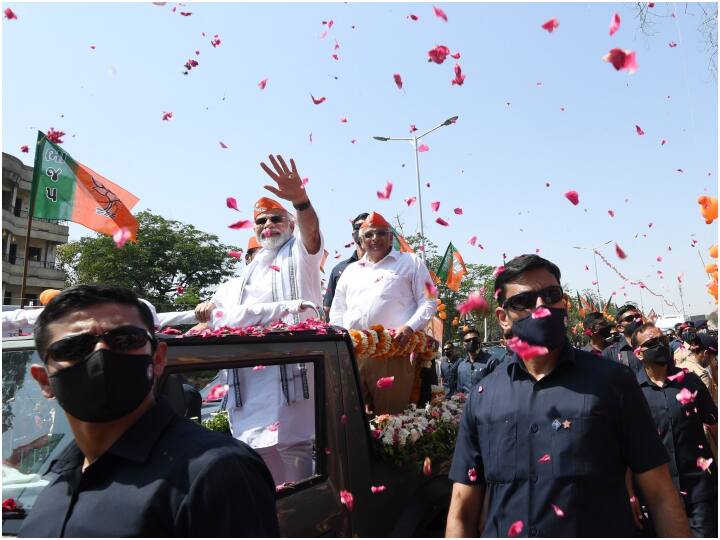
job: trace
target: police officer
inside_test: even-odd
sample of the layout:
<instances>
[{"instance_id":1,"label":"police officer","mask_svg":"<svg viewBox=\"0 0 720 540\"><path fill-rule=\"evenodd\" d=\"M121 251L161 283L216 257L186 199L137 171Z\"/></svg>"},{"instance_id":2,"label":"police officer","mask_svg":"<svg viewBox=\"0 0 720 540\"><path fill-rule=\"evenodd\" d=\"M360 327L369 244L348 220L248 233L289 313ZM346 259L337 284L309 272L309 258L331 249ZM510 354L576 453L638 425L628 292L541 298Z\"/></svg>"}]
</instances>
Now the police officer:
<instances>
[{"instance_id":1,"label":"police officer","mask_svg":"<svg viewBox=\"0 0 720 540\"><path fill-rule=\"evenodd\" d=\"M677 490L673 486L667 466L668 458L633 372L615 363L598 361L592 354L574 348L568 343L566 298L560 284L560 269L551 262L533 254L511 259L497 276L493 289L498 291L496 315L503 330L515 337L507 342L516 353L486 371L468 397L460 425L449 478L454 482L446 533L446 537L477 536L507 536L604 537L633 536L635 528L624 477L629 466L652 513L659 536L688 536L690 531ZM479 522L484 505L487 510L484 523Z\"/></svg>"},{"instance_id":2,"label":"police officer","mask_svg":"<svg viewBox=\"0 0 720 540\"><path fill-rule=\"evenodd\" d=\"M446 398L449 398L457 392L457 375L458 359L455 354L454 346L452 342L446 342L443 347L443 351L444 355L441 359L440 364L440 372Z\"/></svg>"},{"instance_id":3,"label":"police officer","mask_svg":"<svg viewBox=\"0 0 720 540\"><path fill-rule=\"evenodd\" d=\"M602 353L608 345L607 340L610 336L610 326L601 312L591 312L585 316L583 323L584 334L589 336L589 342L581 349L587 352L591 352L597 356L602 356Z\"/></svg>"},{"instance_id":4,"label":"police officer","mask_svg":"<svg viewBox=\"0 0 720 540\"><path fill-rule=\"evenodd\" d=\"M671 364L671 353L667 339L657 327L649 323L641 326L634 334L632 339L644 368L637 373L637 379L648 403L662 440L671 459L669 465L673 483L682 495L691 529L695 537L714 538L718 536L717 517L717 469L705 430L705 426L713 444L717 441L717 418L718 410L703 382L693 372L685 372Z\"/></svg>"},{"instance_id":5,"label":"police officer","mask_svg":"<svg viewBox=\"0 0 720 540\"><path fill-rule=\"evenodd\" d=\"M631 304L625 304L619 308L616 317L618 331L623 335L618 341L605 349L602 354L605 358L630 367L635 371L639 371L642 367L639 361L633 352L633 348L631 344L631 339L634 332L643 322L641 313L635 305Z\"/></svg>"},{"instance_id":6,"label":"police officer","mask_svg":"<svg viewBox=\"0 0 720 540\"><path fill-rule=\"evenodd\" d=\"M475 328L471 328L465 331L463 338L464 347L467 354L459 361L457 368L457 391L462 392L466 394L472 390L477 383L483 371L488 368L492 361L497 361L494 357L480 348L480 339L479 334Z\"/></svg>"}]
</instances>

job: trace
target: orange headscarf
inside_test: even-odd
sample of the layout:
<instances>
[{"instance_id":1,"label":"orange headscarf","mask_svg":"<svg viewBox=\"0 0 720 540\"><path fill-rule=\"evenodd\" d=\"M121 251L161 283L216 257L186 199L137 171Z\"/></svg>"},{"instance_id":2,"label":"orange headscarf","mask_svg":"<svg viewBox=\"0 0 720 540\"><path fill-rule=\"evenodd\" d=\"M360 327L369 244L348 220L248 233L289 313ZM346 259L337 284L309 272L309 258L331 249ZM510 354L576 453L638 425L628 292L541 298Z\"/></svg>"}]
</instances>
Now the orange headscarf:
<instances>
[{"instance_id":1,"label":"orange headscarf","mask_svg":"<svg viewBox=\"0 0 720 540\"><path fill-rule=\"evenodd\" d=\"M280 210L287 211L280 203L272 199L266 197L262 197L255 202L253 214L253 219L255 219L261 214L266 212L270 210Z\"/></svg>"},{"instance_id":2,"label":"orange headscarf","mask_svg":"<svg viewBox=\"0 0 720 540\"><path fill-rule=\"evenodd\" d=\"M372 227L385 228L390 228L390 225L382 215L378 213L373 211L368 216L363 222L360 229L364 229Z\"/></svg>"},{"instance_id":3,"label":"orange headscarf","mask_svg":"<svg viewBox=\"0 0 720 540\"><path fill-rule=\"evenodd\" d=\"M248 252L253 249L261 248L262 247L255 236L251 236L248 241L247 250Z\"/></svg>"}]
</instances>

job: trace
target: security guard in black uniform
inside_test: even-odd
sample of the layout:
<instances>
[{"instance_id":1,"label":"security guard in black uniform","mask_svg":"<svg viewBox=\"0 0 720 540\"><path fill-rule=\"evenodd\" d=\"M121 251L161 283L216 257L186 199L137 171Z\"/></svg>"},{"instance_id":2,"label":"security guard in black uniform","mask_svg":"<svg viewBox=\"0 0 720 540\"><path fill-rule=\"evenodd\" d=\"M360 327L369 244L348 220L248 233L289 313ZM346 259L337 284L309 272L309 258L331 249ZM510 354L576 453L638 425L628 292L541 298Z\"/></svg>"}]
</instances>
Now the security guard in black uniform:
<instances>
[{"instance_id":1,"label":"security guard in black uniform","mask_svg":"<svg viewBox=\"0 0 720 540\"><path fill-rule=\"evenodd\" d=\"M707 388L699 378L691 372L686 373L671 364L672 356L667 337L662 335L662 330L649 323L641 326L633 335L633 344L644 367L637 375L638 382L647 400L661 438L670 457L669 467L673 482L683 498L691 529L695 537L714 538L718 537L717 490L717 469L706 435L705 426L710 437L717 441L717 420L718 410Z\"/></svg>"},{"instance_id":2,"label":"security guard in black uniform","mask_svg":"<svg viewBox=\"0 0 720 540\"><path fill-rule=\"evenodd\" d=\"M497 361L495 357L486 352L481 350L479 332L474 328L470 328L464 334L463 341L466 354L459 362L457 369L457 391L467 394L477 383L483 371L489 367L491 363Z\"/></svg>"},{"instance_id":3,"label":"security guard in black uniform","mask_svg":"<svg viewBox=\"0 0 720 540\"><path fill-rule=\"evenodd\" d=\"M639 326L643 324L642 315L636 306L632 304L625 304L619 308L616 317L617 327L622 336L619 341L608 347L603 352L603 357L630 367L636 372L642 369L642 365L633 352L634 349L631 344L631 339L634 332Z\"/></svg>"},{"instance_id":4,"label":"security guard in black uniform","mask_svg":"<svg viewBox=\"0 0 720 540\"><path fill-rule=\"evenodd\" d=\"M446 537L485 536L617 537L634 535L634 524L624 477L630 468L653 516L655 527L660 536L690 536L690 531L680 498L671 480L667 464L668 458L633 372L617 363L599 361L594 355L574 348L568 343L566 299L560 284L560 270L552 263L534 254L520 256L507 263L494 282L499 305L495 312L503 330L518 339L508 339L508 346L523 353L524 359L516 353L485 371L469 394L461 421L449 478L454 482L446 533ZM535 356L527 352L527 344L547 349ZM487 508L486 518L481 522L482 507Z\"/></svg>"}]
</instances>

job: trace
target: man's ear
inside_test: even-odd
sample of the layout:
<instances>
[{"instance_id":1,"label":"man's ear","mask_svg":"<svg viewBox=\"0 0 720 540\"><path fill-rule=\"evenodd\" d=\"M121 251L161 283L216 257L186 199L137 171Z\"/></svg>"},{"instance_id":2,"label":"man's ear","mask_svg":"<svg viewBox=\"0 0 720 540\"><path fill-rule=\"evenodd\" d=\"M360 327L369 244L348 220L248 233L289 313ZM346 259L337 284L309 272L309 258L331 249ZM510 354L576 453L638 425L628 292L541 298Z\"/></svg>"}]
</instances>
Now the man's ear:
<instances>
[{"instance_id":1,"label":"man's ear","mask_svg":"<svg viewBox=\"0 0 720 540\"><path fill-rule=\"evenodd\" d=\"M46 367L36 364L30 365L30 373L34 380L35 379L39 386L42 394L45 398L50 399L55 397L49 382L49 376Z\"/></svg>"},{"instance_id":2,"label":"man's ear","mask_svg":"<svg viewBox=\"0 0 720 540\"><path fill-rule=\"evenodd\" d=\"M509 319L505 310L501 307L497 307L495 311L496 316L504 334L506 334L512 327L512 323Z\"/></svg>"},{"instance_id":3,"label":"man's ear","mask_svg":"<svg viewBox=\"0 0 720 540\"><path fill-rule=\"evenodd\" d=\"M156 378L160 377L164 371L166 365L167 355L167 347L168 347L166 342L158 342L152 361L153 363L153 372Z\"/></svg>"}]
</instances>

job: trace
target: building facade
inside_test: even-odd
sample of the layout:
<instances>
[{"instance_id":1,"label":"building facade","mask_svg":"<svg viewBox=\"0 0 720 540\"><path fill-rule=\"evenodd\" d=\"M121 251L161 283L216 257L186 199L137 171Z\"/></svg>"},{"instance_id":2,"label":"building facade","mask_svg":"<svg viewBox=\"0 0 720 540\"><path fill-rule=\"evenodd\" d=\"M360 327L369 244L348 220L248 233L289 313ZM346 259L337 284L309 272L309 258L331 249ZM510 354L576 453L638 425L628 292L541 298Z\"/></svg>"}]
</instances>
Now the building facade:
<instances>
[{"instance_id":1,"label":"building facade","mask_svg":"<svg viewBox=\"0 0 720 540\"><path fill-rule=\"evenodd\" d=\"M3 305L19 305L26 244L27 224L31 190L33 168L23 164L21 160L3 152L2 159L2 289ZM65 285L65 275L56 262L57 247L68 242L69 230L66 222L34 218L30 234L28 258L28 268L25 299L36 304L40 293L47 288L63 289Z\"/></svg>"}]
</instances>

